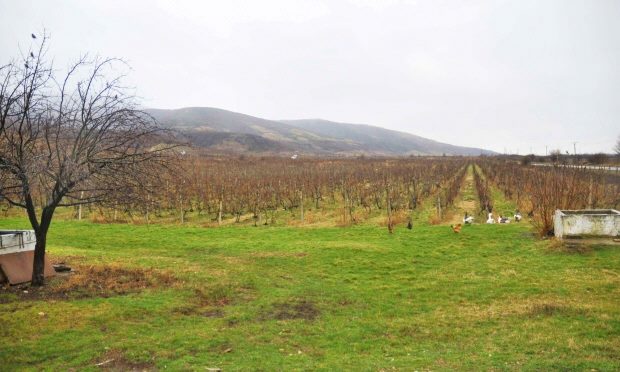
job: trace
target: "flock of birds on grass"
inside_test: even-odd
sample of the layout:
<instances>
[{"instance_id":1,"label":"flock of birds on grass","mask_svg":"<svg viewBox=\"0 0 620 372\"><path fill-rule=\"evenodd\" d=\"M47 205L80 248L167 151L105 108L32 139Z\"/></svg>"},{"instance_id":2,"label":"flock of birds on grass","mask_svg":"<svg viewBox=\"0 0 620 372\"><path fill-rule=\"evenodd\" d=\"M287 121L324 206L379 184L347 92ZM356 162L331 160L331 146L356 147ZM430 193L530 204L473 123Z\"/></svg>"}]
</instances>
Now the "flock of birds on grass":
<instances>
[{"instance_id":1,"label":"flock of birds on grass","mask_svg":"<svg viewBox=\"0 0 620 372\"><path fill-rule=\"evenodd\" d=\"M500 215L495 219L492 212L488 212L488 217L486 221L487 224L493 224L497 223L502 224L507 224L511 222L511 219L502 215ZM463 219L463 224L461 224L451 225L452 230L456 233L460 233L461 229L464 223L466 225L472 224L474 221L474 217L465 212ZM521 213L517 210L512 218L515 222L519 222L523 219Z\"/></svg>"}]
</instances>

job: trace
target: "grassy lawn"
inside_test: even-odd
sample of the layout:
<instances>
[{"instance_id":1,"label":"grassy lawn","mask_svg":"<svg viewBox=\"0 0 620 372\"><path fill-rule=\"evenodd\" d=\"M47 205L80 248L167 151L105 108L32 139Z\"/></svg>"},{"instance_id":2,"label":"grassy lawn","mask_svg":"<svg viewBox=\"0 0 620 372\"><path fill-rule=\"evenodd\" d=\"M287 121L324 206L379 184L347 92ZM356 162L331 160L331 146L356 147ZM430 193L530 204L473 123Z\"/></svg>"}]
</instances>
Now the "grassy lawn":
<instances>
[{"instance_id":1,"label":"grassy lawn","mask_svg":"<svg viewBox=\"0 0 620 372\"><path fill-rule=\"evenodd\" d=\"M15 294L0 290L0 370L98 369L95 364L111 360L109 366L180 370L220 367L226 370L404 370L497 369L520 370L575 369L620 370L620 249L598 245L577 253L551 247L552 243L535 239L526 224L464 226L462 234L454 234L448 226L417 226L411 231L399 226L391 236L384 227L361 226L348 228L242 227L207 228L151 225L147 226L56 221L50 233L49 257L82 267L112 265L172 274L175 282L124 295L48 300L18 299ZM2 219L0 227L27 226L24 219Z\"/></svg>"}]
</instances>

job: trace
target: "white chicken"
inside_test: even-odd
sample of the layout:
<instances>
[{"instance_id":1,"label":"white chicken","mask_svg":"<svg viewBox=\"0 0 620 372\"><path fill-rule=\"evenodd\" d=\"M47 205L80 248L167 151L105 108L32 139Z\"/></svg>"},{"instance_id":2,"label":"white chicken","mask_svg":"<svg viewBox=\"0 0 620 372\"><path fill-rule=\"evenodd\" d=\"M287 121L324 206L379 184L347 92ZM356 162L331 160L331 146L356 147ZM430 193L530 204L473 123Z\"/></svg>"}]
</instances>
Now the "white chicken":
<instances>
[{"instance_id":1,"label":"white chicken","mask_svg":"<svg viewBox=\"0 0 620 372\"><path fill-rule=\"evenodd\" d=\"M486 222L488 224L494 224L495 222L494 217L493 219L493 215L494 214L490 213L488 214L488 218Z\"/></svg>"},{"instance_id":2,"label":"white chicken","mask_svg":"<svg viewBox=\"0 0 620 372\"><path fill-rule=\"evenodd\" d=\"M520 222L522 220L522 216L518 210L517 210L514 215L514 218L515 222Z\"/></svg>"},{"instance_id":3,"label":"white chicken","mask_svg":"<svg viewBox=\"0 0 620 372\"><path fill-rule=\"evenodd\" d=\"M464 217L463 219L463 223L468 224L469 224L473 223L474 219L474 217L467 214L469 213L466 212Z\"/></svg>"}]
</instances>

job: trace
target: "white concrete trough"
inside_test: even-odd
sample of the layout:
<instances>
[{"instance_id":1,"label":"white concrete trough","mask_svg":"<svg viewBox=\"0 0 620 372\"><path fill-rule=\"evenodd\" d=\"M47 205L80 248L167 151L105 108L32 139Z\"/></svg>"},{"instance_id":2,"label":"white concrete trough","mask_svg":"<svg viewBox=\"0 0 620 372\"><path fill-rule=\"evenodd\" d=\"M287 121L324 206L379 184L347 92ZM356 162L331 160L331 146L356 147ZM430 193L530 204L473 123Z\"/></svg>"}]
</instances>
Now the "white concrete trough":
<instances>
[{"instance_id":1,"label":"white concrete trough","mask_svg":"<svg viewBox=\"0 0 620 372\"><path fill-rule=\"evenodd\" d=\"M32 276L32 271L36 241L36 236L33 230L0 230L0 283L8 282L10 284L17 284L29 282ZM44 266L44 276L47 277L54 275L54 270L46 256Z\"/></svg>"},{"instance_id":2,"label":"white concrete trough","mask_svg":"<svg viewBox=\"0 0 620 372\"><path fill-rule=\"evenodd\" d=\"M0 230L0 255L25 251L31 251L35 249L36 237L33 230Z\"/></svg>"},{"instance_id":3,"label":"white concrete trough","mask_svg":"<svg viewBox=\"0 0 620 372\"><path fill-rule=\"evenodd\" d=\"M585 236L600 237L618 237L620 229L620 212L613 209L598 209L594 210L556 210L554 217L554 235L558 238L564 238Z\"/></svg>"}]
</instances>

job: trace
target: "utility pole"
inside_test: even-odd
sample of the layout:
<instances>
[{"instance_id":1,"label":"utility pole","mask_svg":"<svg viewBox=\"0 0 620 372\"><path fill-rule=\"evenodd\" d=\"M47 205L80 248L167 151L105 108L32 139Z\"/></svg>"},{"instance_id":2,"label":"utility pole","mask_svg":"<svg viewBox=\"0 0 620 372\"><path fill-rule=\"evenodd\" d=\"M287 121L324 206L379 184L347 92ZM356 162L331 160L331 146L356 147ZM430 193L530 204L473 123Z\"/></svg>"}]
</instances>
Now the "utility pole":
<instances>
[{"instance_id":1,"label":"utility pole","mask_svg":"<svg viewBox=\"0 0 620 372\"><path fill-rule=\"evenodd\" d=\"M548 147L549 146L545 145L545 156L548 156Z\"/></svg>"},{"instance_id":2,"label":"utility pole","mask_svg":"<svg viewBox=\"0 0 620 372\"><path fill-rule=\"evenodd\" d=\"M578 155L576 153L576 143L578 142L573 142L574 150L574 155Z\"/></svg>"}]
</instances>

